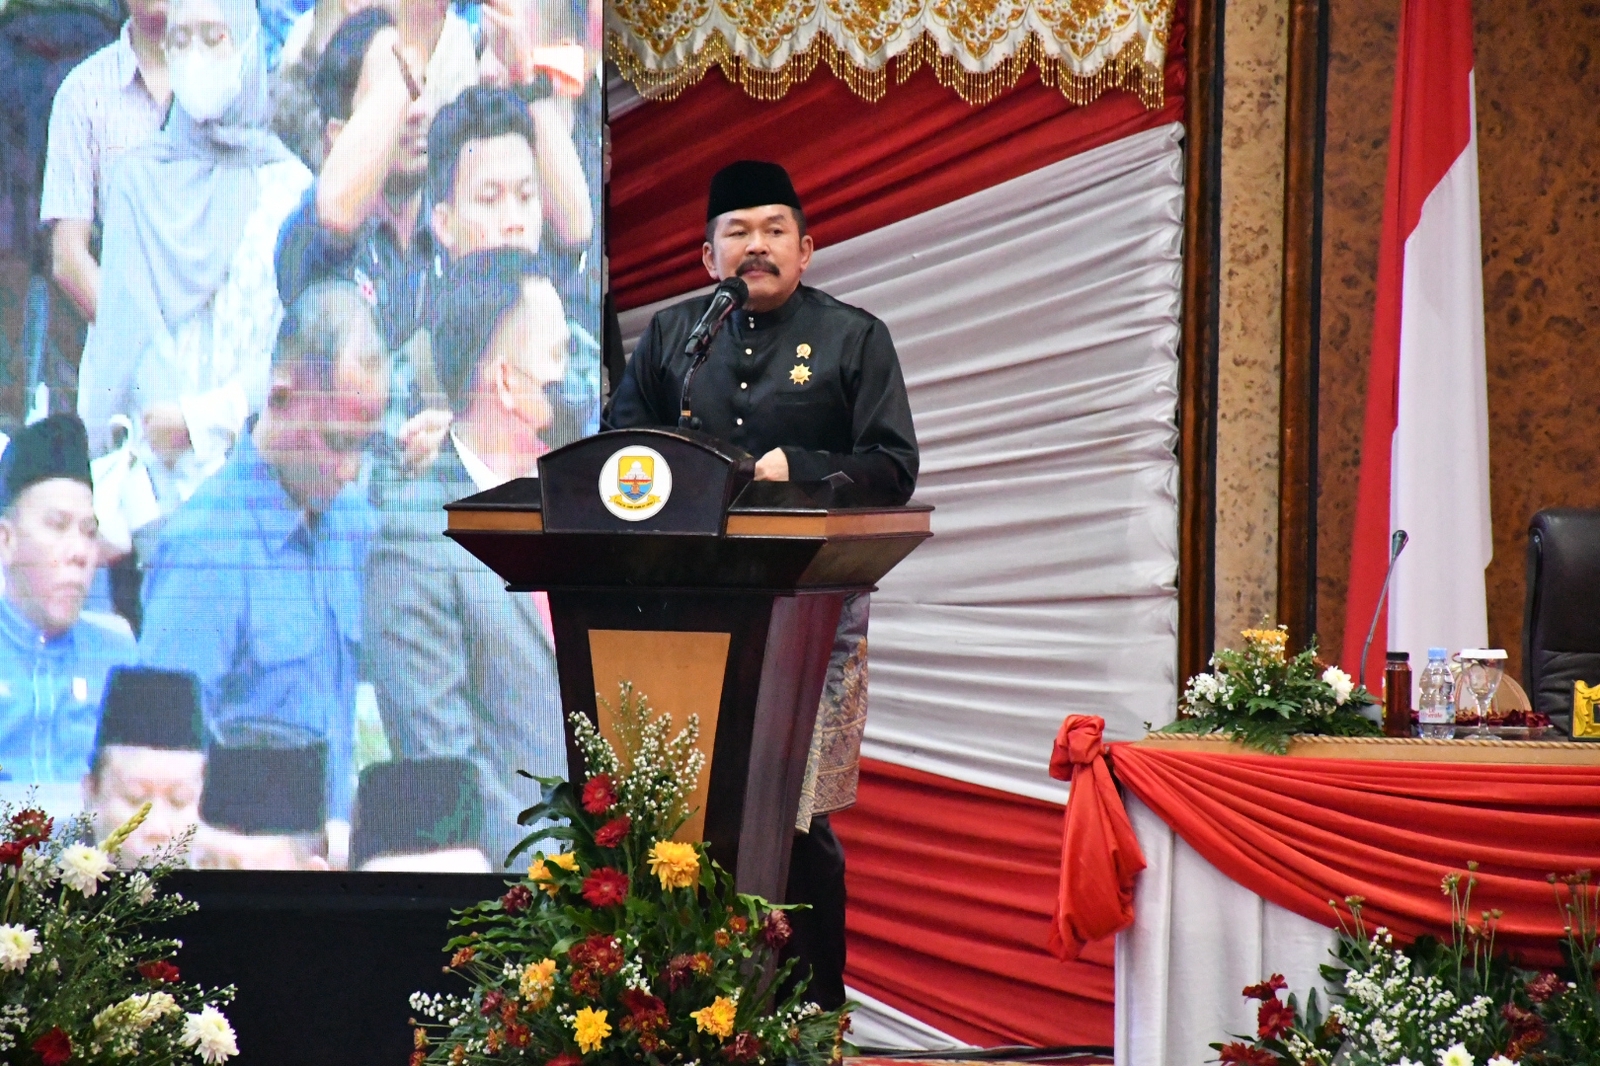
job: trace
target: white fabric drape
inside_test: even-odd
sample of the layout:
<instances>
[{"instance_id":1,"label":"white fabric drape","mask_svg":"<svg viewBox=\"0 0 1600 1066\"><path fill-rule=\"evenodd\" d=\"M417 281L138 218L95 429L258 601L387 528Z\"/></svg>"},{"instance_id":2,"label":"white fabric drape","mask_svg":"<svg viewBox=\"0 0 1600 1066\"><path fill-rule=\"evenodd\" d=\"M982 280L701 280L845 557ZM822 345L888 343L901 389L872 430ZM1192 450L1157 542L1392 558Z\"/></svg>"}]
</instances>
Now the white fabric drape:
<instances>
[{"instance_id":1,"label":"white fabric drape","mask_svg":"<svg viewBox=\"0 0 1600 1066\"><path fill-rule=\"evenodd\" d=\"M1280 972L1304 1006L1306 993L1314 988L1324 1009L1328 1004L1318 967L1330 961L1335 931L1271 903L1233 881L1197 853L1136 797L1124 791L1123 799L1147 863L1135 886L1135 924L1116 938L1115 987L1115 1066L1195 1066L1217 1058L1209 1043L1255 1032L1257 1003L1243 999L1241 989Z\"/></svg>"},{"instance_id":2,"label":"white fabric drape","mask_svg":"<svg viewBox=\"0 0 1600 1066\"><path fill-rule=\"evenodd\" d=\"M876 314L890 326L905 372L922 455L916 499L934 505L934 535L884 580L872 610L870 714L863 754L1015 793L1062 801L1066 790L1045 773L1054 734L1066 713L1100 714L1112 739L1142 736L1146 720L1162 725L1175 714L1177 514L1175 457L1182 189L1180 125L1139 133L816 253L805 281ZM630 349L658 304L622 316Z\"/></svg>"}]
</instances>

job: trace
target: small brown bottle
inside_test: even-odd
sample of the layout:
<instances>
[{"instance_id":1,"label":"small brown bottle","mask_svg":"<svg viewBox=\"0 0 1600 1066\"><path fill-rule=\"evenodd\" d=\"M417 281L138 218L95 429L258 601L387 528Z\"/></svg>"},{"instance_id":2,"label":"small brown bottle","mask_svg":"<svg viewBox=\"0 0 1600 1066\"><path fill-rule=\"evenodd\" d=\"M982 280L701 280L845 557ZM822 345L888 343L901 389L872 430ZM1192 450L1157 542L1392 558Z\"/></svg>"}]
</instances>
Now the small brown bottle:
<instances>
[{"instance_id":1,"label":"small brown bottle","mask_svg":"<svg viewBox=\"0 0 1600 1066\"><path fill-rule=\"evenodd\" d=\"M1385 735L1391 737L1410 737L1412 733L1411 712L1412 682L1408 651L1387 651L1384 678L1384 703L1383 730Z\"/></svg>"}]
</instances>

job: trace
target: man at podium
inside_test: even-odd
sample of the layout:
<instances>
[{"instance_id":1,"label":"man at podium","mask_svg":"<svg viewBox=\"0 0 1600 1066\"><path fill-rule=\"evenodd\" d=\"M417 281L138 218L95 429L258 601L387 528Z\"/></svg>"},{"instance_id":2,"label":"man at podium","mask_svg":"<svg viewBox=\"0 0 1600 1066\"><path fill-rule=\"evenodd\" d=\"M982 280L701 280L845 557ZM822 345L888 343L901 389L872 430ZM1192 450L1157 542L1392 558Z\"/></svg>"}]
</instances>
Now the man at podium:
<instances>
[{"instance_id":1,"label":"man at podium","mask_svg":"<svg viewBox=\"0 0 1600 1066\"><path fill-rule=\"evenodd\" d=\"M819 481L841 475L884 504L903 505L913 493L918 469L918 449L903 377L887 326L874 316L800 283L814 250L800 202L786 170L771 162L736 161L711 179L702 261L713 280L739 276L748 285L749 297L711 344L708 359L694 380L693 402L700 429L756 456L757 480ZM791 860L787 899L813 908L795 913L795 950L812 971L812 997L829 1010L844 1003L844 854L828 823L828 813L854 803L866 706L867 595L846 598L818 714ZM686 342L711 300L701 295L655 314L632 356L605 420L607 429L678 426L683 381L692 361Z\"/></svg>"}]
</instances>

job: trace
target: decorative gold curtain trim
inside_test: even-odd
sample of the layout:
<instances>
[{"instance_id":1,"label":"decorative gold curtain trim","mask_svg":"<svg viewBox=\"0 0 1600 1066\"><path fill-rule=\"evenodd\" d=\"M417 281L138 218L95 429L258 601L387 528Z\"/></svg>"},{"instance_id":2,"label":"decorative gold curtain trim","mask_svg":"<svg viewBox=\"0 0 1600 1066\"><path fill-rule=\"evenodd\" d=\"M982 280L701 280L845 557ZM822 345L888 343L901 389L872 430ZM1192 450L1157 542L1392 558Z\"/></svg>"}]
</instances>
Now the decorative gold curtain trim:
<instances>
[{"instance_id":1,"label":"decorative gold curtain trim","mask_svg":"<svg viewBox=\"0 0 1600 1066\"><path fill-rule=\"evenodd\" d=\"M1119 88L1134 93L1149 110L1159 108L1164 100L1164 70L1145 60L1146 41L1135 36L1093 75L1074 73L1064 61L1051 55L1036 34L1030 33L1015 51L985 72L967 71L956 58L941 52L936 41L926 31L887 65L873 69L862 68L823 31L816 34L810 46L771 71L746 61L729 46L720 30L712 30L705 46L686 64L657 71L640 61L617 32L608 32L607 57L645 99L670 101L699 81L714 66L752 97L766 102L781 99L795 85L811 77L820 61L862 99L877 103L887 92L891 64L895 84L904 84L920 67L928 66L941 85L954 90L967 104L981 107L1015 86L1031 64L1037 67L1042 83L1059 88L1065 98L1077 106L1092 102L1108 89Z\"/></svg>"}]
</instances>

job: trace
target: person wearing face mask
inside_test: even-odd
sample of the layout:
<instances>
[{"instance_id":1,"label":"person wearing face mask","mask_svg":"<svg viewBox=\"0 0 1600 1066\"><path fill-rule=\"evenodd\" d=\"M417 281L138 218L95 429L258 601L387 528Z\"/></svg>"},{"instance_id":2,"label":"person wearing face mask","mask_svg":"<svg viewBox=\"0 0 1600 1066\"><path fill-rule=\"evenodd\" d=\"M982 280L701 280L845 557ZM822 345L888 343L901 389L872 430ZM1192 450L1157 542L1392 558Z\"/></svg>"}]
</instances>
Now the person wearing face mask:
<instances>
[{"instance_id":1,"label":"person wearing face mask","mask_svg":"<svg viewBox=\"0 0 1600 1066\"><path fill-rule=\"evenodd\" d=\"M173 510L222 465L250 415L262 408L274 335L282 313L273 272L273 250L280 225L311 181L311 174L269 130L270 106L254 4L249 0L171 0L163 44L174 101L161 132L149 143L122 156L108 186L97 328L84 347L77 404L95 454L111 450L117 428L127 430L128 463L148 482L154 508L126 518L133 529Z\"/></svg>"},{"instance_id":2,"label":"person wearing face mask","mask_svg":"<svg viewBox=\"0 0 1600 1066\"><path fill-rule=\"evenodd\" d=\"M516 771L547 777L565 776L566 756L548 603L544 593L507 595L498 577L438 535L440 508L446 503L533 473L555 416L549 394L564 375L569 334L563 310L551 282L535 274L535 258L525 249L505 248L471 254L452 264L429 305L435 353L456 420L428 474L400 485L404 495L385 504L383 530L368 559L364 616L365 675L373 680L390 748L398 759L464 758L476 765L485 802L485 849L497 868L525 831L516 824L517 813L539 801L539 785Z\"/></svg>"},{"instance_id":3,"label":"person wearing face mask","mask_svg":"<svg viewBox=\"0 0 1600 1066\"><path fill-rule=\"evenodd\" d=\"M283 318L264 410L221 469L166 523L146 568L140 660L149 666L191 672L199 679L208 733L214 736L233 720L270 720L310 730L328 746L327 803L334 816L346 825L354 784L354 726L361 643L361 585L366 553L378 523L363 493L354 486L387 400L388 358L369 306L349 282L325 282L305 291Z\"/></svg>"}]
</instances>

